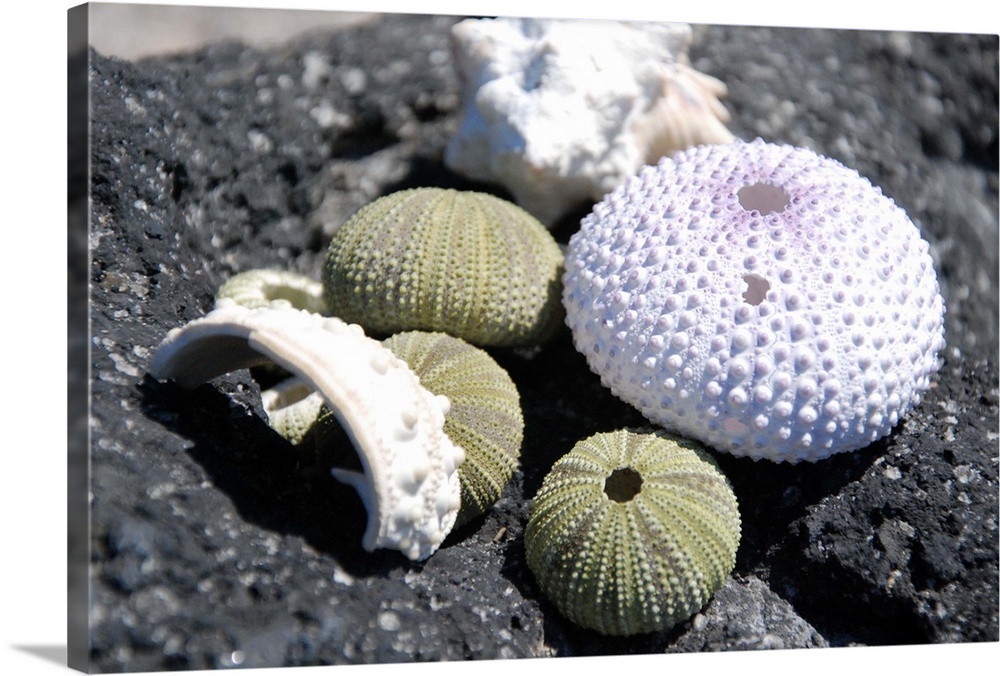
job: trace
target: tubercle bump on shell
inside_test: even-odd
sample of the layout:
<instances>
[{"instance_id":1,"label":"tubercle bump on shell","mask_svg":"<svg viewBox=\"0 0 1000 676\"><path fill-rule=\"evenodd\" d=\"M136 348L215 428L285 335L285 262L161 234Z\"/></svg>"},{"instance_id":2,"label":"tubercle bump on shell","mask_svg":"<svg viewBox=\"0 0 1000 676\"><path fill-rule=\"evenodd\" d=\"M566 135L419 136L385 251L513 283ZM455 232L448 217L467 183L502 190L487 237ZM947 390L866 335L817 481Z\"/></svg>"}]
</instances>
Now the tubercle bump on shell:
<instances>
[{"instance_id":1,"label":"tubercle bump on shell","mask_svg":"<svg viewBox=\"0 0 1000 676\"><path fill-rule=\"evenodd\" d=\"M185 387L192 387L229 371L264 362L276 363L302 379L308 387L319 392L351 437L360 459L364 472L335 472L335 476L356 488L368 512L368 524L361 543L367 552L380 548L397 549L413 561L426 558L435 552L453 527L460 504L459 467L464 460L464 450L452 443L443 430L447 400L426 390L411 369L377 341L367 337L358 326L291 307L285 302L252 310L227 301L207 315L169 333L152 357L149 372L159 380L173 379Z\"/></svg>"}]
</instances>

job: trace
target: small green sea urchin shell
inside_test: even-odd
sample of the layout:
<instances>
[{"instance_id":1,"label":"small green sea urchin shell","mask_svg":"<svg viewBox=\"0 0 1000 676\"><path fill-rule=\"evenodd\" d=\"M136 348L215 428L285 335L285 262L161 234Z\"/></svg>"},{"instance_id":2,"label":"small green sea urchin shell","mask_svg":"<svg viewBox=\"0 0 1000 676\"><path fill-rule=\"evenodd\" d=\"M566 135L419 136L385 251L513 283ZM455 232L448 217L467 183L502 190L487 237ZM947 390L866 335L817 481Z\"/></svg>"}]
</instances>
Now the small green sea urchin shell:
<instances>
[{"instance_id":1,"label":"small green sea urchin shell","mask_svg":"<svg viewBox=\"0 0 1000 676\"><path fill-rule=\"evenodd\" d=\"M568 619L581 626L609 635L629 635L665 630L695 614L724 583L734 567L741 529L737 499L714 461L696 443L664 433L622 430L590 436L555 463L534 499L525 533L527 562L544 593Z\"/></svg>"},{"instance_id":2,"label":"small green sea urchin shell","mask_svg":"<svg viewBox=\"0 0 1000 676\"><path fill-rule=\"evenodd\" d=\"M523 435L524 422L517 389L507 372L484 351L448 334L415 331L397 334L383 341L384 345L407 364L418 376L423 386L436 395L448 397L451 405L445 418L444 433L456 444L464 449L467 461L458 469L461 485L461 506L455 526L465 523L488 510L495 503L517 467Z\"/></svg>"},{"instance_id":3,"label":"small green sea urchin shell","mask_svg":"<svg viewBox=\"0 0 1000 676\"><path fill-rule=\"evenodd\" d=\"M563 256L553 237L539 221L518 206L489 194L433 188L417 188L386 195L363 207L336 230L330 243L323 270L324 296L331 311L346 321L361 324L367 332L386 335L408 330L441 331L481 346L529 346L543 342L562 324L563 312L560 299Z\"/></svg>"},{"instance_id":4,"label":"small green sea urchin shell","mask_svg":"<svg viewBox=\"0 0 1000 676\"><path fill-rule=\"evenodd\" d=\"M333 413L325 403L319 392L311 389L309 383L295 376L290 376L261 392L262 405L268 416L268 425L287 441L294 445L302 444L309 438L321 438L327 434L316 424L322 415L328 417L330 425L339 428L340 424Z\"/></svg>"},{"instance_id":5,"label":"small green sea urchin shell","mask_svg":"<svg viewBox=\"0 0 1000 676\"><path fill-rule=\"evenodd\" d=\"M256 269L235 274L222 284L216 295L216 303L232 301L239 305L250 308L267 307L277 300L288 301L293 307L324 315L328 314L323 297L321 283L303 275L288 271L269 269Z\"/></svg>"}]
</instances>

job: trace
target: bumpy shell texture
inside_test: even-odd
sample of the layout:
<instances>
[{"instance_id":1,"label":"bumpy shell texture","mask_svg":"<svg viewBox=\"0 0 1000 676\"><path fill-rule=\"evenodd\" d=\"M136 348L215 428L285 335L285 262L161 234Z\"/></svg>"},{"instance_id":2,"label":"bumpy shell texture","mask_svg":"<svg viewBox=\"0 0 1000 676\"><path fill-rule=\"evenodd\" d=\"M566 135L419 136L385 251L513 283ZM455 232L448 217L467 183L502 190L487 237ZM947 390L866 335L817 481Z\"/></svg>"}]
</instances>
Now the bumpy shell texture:
<instances>
[{"instance_id":1,"label":"bumpy shell texture","mask_svg":"<svg viewBox=\"0 0 1000 676\"><path fill-rule=\"evenodd\" d=\"M286 300L294 307L320 314L329 314L324 303L321 283L303 275L288 271L269 269L256 269L235 274L222 285L216 295L216 304L223 304L230 301L248 308L266 307L276 300Z\"/></svg>"},{"instance_id":2,"label":"bumpy shell texture","mask_svg":"<svg viewBox=\"0 0 1000 676\"><path fill-rule=\"evenodd\" d=\"M464 449L466 460L458 469L461 486L461 506L456 522L457 527L485 512L492 507L511 478L519 460L524 425L518 390L507 373L488 353L461 340L442 333L404 332L393 336L382 343L407 364L420 378L422 385L435 394L447 397L451 405L445 418L444 432L453 442Z\"/></svg>"},{"instance_id":3,"label":"bumpy shell texture","mask_svg":"<svg viewBox=\"0 0 1000 676\"><path fill-rule=\"evenodd\" d=\"M535 218L515 205L488 194L432 188L419 188L386 195L363 207L333 234L324 266L324 295L331 312L347 321L361 324L369 333L386 335L409 330L441 331L481 346L529 346L543 342L555 331L564 317L559 298L563 256L551 234Z\"/></svg>"},{"instance_id":4,"label":"bumpy shell texture","mask_svg":"<svg viewBox=\"0 0 1000 676\"><path fill-rule=\"evenodd\" d=\"M443 431L452 442L463 449L466 459L458 468L461 491L461 505L455 524L456 528L486 512L494 505L517 468L523 436L524 423L518 390L507 372L485 351L447 334L414 331L397 334L383 341L383 345L410 367L424 387L435 395L446 397L450 404L445 417ZM272 427L293 444L303 443L321 451L340 434L340 423L316 392L309 391L300 380L293 378L263 392L262 399Z\"/></svg>"},{"instance_id":5,"label":"bumpy shell texture","mask_svg":"<svg viewBox=\"0 0 1000 676\"><path fill-rule=\"evenodd\" d=\"M724 583L733 570L742 528L736 497L714 461L697 444L663 432L651 433L623 430L595 435L582 441L555 463L534 499L525 533L527 562L543 592L570 621L608 635L629 635L666 630L697 612Z\"/></svg>"},{"instance_id":6,"label":"bumpy shell texture","mask_svg":"<svg viewBox=\"0 0 1000 676\"><path fill-rule=\"evenodd\" d=\"M597 205L568 244L563 302L576 345L605 385L656 424L735 455L791 462L819 460L835 453L858 449L885 435L930 385L944 341L943 306L928 244L903 211L855 171L806 149L757 141L694 148L647 168Z\"/></svg>"},{"instance_id":7,"label":"bumpy shell texture","mask_svg":"<svg viewBox=\"0 0 1000 676\"><path fill-rule=\"evenodd\" d=\"M151 358L150 371L155 378L172 379L188 389L219 375L267 361L277 364L301 379L303 389L318 392L348 433L358 453L362 471L335 469L333 475L356 489L368 513L368 525L361 544L368 552L378 548L397 549L412 560L425 559L436 551L454 525L460 507L461 491L457 468L464 460L464 450L450 441L443 428L450 401L423 388L413 370L380 343L364 335L359 326L290 307L289 301L276 301L269 306L251 309L223 299L211 313L170 331Z\"/></svg>"}]
</instances>

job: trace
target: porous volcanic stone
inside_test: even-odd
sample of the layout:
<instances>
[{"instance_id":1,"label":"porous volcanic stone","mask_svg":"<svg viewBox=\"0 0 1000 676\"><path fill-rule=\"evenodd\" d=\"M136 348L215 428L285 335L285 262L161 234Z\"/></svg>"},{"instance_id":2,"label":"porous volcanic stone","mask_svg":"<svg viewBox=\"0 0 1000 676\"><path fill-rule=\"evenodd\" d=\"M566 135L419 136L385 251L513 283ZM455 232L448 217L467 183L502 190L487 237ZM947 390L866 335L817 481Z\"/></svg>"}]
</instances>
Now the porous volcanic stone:
<instances>
[{"instance_id":1,"label":"porous volcanic stone","mask_svg":"<svg viewBox=\"0 0 1000 676\"><path fill-rule=\"evenodd\" d=\"M472 187L443 168L442 151L457 124L460 88L448 46L451 17L393 16L346 32L316 35L265 52L234 43L131 64L90 52L91 156L90 290L91 332L91 669L96 672L356 663L997 640L997 38L991 37L697 26L692 65L727 82L734 134L808 146L859 170L904 208L930 242L947 308L944 364L931 390L890 436L865 449L817 463L788 466L718 455L742 507L743 535L733 578L699 615L665 634L616 639L573 627L544 598L525 564L522 536L530 501L554 461L589 434L643 423L637 413L605 391L572 345L567 328L536 352L491 351L519 387L526 422L520 469L490 513L452 533L441 549L423 563L410 563L397 552L363 552L364 510L352 489L334 481L321 460L302 457L267 427L260 402L261 385L243 370L187 393L146 375L150 353L169 330L208 312L217 287L234 272L273 266L318 277L330 231L375 196L412 186ZM564 243L579 223L569 217L553 233Z\"/></svg>"}]
</instances>

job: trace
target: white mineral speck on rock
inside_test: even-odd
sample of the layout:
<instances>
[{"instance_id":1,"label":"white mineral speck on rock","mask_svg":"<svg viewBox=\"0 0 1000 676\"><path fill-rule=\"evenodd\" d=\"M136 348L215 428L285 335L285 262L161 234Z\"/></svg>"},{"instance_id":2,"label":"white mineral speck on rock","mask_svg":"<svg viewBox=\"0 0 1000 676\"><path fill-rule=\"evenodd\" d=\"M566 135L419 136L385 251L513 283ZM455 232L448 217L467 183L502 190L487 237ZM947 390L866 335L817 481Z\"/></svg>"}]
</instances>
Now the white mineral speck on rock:
<instances>
[{"instance_id":1,"label":"white mineral speck on rock","mask_svg":"<svg viewBox=\"0 0 1000 676\"><path fill-rule=\"evenodd\" d=\"M885 477L891 480L899 480L902 476L901 470L897 467L893 466L888 466L882 471Z\"/></svg>"},{"instance_id":2,"label":"white mineral speck on rock","mask_svg":"<svg viewBox=\"0 0 1000 676\"><path fill-rule=\"evenodd\" d=\"M378 615L378 623L381 628L386 631L397 631L401 626L401 622L398 614L391 610L385 610Z\"/></svg>"},{"instance_id":3,"label":"white mineral speck on rock","mask_svg":"<svg viewBox=\"0 0 1000 676\"><path fill-rule=\"evenodd\" d=\"M367 77L363 69L354 67L347 70L341 76L341 82L348 93L352 95L357 95L363 92L367 84Z\"/></svg>"},{"instance_id":4,"label":"white mineral speck on rock","mask_svg":"<svg viewBox=\"0 0 1000 676\"><path fill-rule=\"evenodd\" d=\"M110 353L109 356L115 364L116 369L120 372L133 377L138 376L140 373L139 369L134 365L128 362L126 358L115 353Z\"/></svg>"},{"instance_id":5,"label":"white mineral speck on rock","mask_svg":"<svg viewBox=\"0 0 1000 676\"><path fill-rule=\"evenodd\" d=\"M445 160L449 167L476 180L499 183L510 190L518 204L549 225L577 204L597 201L647 163L693 144L729 142L733 137L724 125L729 115L717 99L726 92L725 84L690 67L686 56L692 30L685 24L503 18L464 20L453 28L458 64L464 80L462 124L446 150Z\"/></svg>"},{"instance_id":6,"label":"white mineral speck on rock","mask_svg":"<svg viewBox=\"0 0 1000 676\"><path fill-rule=\"evenodd\" d=\"M339 567L335 567L333 575L333 580L337 583L346 586L353 586L354 582L354 577L350 575L347 571Z\"/></svg>"},{"instance_id":7,"label":"white mineral speck on rock","mask_svg":"<svg viewBox=\"0 0 1000 676\"><path fill-rule=\"evenodd\" d=\"M332 72L332 68L327 56L319 52L311 51L302 56L302 60L303 70L302 81L306 88L310 90L314 90L320 87L330 76Z\"/></svg>"},{"instance_id":8,"label":"white mineral speck on rock","mask_svg":"<svg viewBox=\"0 0 1000 676\"><path fill-rule=\"evenodd\" d=\"M330 128L337 127L347 129L350 125L351 120L350 116L340 111L329 101L323 100L310 110L310 115L322 128Z\"/></svg>"},{"instance_id":9,"label":"white mineral speck on rock","mask_svg":"<svg viewBox=\"0 0 1000 676\"><path fill-rule=\"evenodd\" d=\"M256 130L252 130L247 133L252 149L257 153L264 154L271 152L274 147L274 145L270 138L265 134Z\"/></svg>"}]
</instances>

